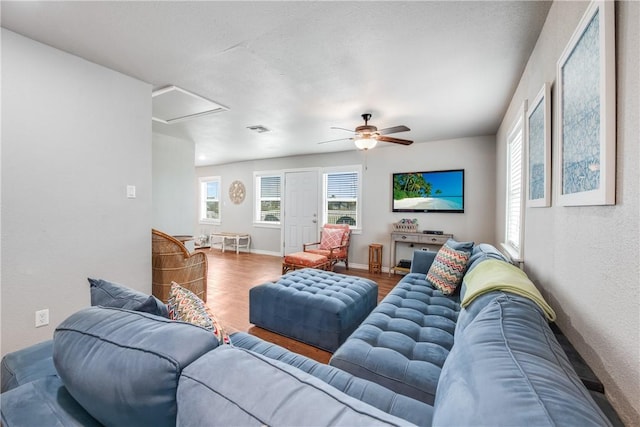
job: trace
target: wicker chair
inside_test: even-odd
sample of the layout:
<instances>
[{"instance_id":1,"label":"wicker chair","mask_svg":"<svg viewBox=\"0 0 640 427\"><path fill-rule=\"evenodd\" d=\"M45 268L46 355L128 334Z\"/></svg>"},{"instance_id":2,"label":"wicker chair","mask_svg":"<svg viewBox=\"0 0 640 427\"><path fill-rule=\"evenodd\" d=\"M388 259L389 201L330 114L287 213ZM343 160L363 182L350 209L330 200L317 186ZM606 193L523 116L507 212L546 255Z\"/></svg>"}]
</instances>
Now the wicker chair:
<instances>
[{"instance_id":1,"label":"wicker chair","mask_svg":"<svg viewBox=\"0 0 640 427\"><path fill-rule=\"evenodd\" d=\"M330 263L331 271L333 268L337 262L344 262L347 270L349 269L348 264L348 254L351 230L348 224L325 224L323 227L323 231L320 242L308 243L303 244L303 251L326 256ZM341 230L343 232L337 242L332 242L329 236L337 230ZM308 248L313 246L317 246L317 248L311 249Z\"/></svg>"},{"instance_id":2,"label":"wicker chair","mask_svg":"<svg viewBox=\"0 0 640 427\"><path fill-rule=\"evenodd\" d=\"M169 296L172 281L191 291L206 302L207 294L207 257L203 252L190 253L179 240L158 230L152 229L152 294L166 303Z\"/></svg>"}]
</instances>

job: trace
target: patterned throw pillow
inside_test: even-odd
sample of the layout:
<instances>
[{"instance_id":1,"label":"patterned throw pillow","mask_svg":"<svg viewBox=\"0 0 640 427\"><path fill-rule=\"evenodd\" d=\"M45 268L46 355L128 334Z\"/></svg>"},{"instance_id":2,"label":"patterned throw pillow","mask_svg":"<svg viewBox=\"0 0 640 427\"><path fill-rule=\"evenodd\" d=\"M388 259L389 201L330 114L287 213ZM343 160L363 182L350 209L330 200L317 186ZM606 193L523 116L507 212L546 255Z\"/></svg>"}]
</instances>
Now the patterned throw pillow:
<instances>
[{"instance_id":1,"label":"patterned throw pillow","mask_svg":"<svg viewBox=\"0 0 640 427\"><path fill-rule=\"evenodd\" d=\"M218 340L220 344L230 344L230 340L228 335L224 330L219 322L211 312L207 309L206 305L199 297L189 290L182 287L173 281L172 283L167 304L169 311L169 318L172 320L187 322L204 328L211 331Z\"/></svg>"},{"instance_id":2,"label":"patterned throw pillow","mask_svg":"<svg viewBox=\"0 0 640 427\"><path fill-rule=\"evenodd\" d=\"M470 251L453 249L448 243L440 248L427 274L426 279L436 288L440 290L443 294L448 295L452 294L462 281L470 255Z\"/></svg>"},{"instance_id":3,"label":"patterned throw pillow","mask_svg":"<svg viewBox=\"0 0 640 427\"><path fill-rule=\"evenodd\" d=\"M334 247L341 246L344 233L344 230L342 229L325 228L322 232L321 241L319 248L322 249L328 250Z\"/></svg>"}]
</instances>

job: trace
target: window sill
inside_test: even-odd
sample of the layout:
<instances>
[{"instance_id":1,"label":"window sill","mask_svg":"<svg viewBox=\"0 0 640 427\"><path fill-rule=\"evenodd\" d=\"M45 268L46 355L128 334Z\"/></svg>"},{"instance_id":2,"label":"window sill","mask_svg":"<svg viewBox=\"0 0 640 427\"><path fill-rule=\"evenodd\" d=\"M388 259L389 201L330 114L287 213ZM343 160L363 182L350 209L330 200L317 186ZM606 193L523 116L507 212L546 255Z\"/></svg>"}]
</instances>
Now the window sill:
<instances>
[{"instance_id":1,"label":"window sill","mask_svg":"<svg viewBox=\"0 0 640 427\"><path fill-rule=\"evenodd\" d=\"M521 253L517 252L513 247L505 243L501 243L501 247L503 251L512 263L521 267L524 262L524 260Z\"/></svg>"},{"instance_id":2,"label":"window sill","mask_svg":"<svg viewBox=\"0 0 640 427\"><path fill-rule=\"evenodd\" d=\"M259 228L263 228L280 229L281 227L281 223L267 222L253 222L253 226Z\"/></svg>"}]
</instances>

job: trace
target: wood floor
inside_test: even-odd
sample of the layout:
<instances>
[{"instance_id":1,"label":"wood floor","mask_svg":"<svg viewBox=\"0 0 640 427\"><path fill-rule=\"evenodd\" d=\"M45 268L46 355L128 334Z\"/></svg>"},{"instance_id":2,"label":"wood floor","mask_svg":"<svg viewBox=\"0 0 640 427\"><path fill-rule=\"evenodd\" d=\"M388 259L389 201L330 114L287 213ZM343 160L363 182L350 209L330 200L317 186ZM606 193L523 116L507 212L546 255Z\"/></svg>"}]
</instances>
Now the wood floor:
<instances>
[{"instance_id":1,"label":"wood floor","mask_svg":"<svg viewBox=\"0 0 640 427\"><path fill-rule=\"evenodd\" d=\"M208 281L207 304L212 310L229 333L237 331L246 332L326 364L332 354L322 350L259 328L249 323L249 290L253 287L269 281L274 281L281 276L281 268L282 258L273 256L229 251L223 253L218 249L201 249L208 257ZM380 301L395 285L401 277L397 275L389 277L388 273L376 274L371 274L366 270L352 269L346 270L341 262L335 267L335 272L353 275L370 279L378 283L379 287L378 300Z\"/></svg>"}]
</instances>

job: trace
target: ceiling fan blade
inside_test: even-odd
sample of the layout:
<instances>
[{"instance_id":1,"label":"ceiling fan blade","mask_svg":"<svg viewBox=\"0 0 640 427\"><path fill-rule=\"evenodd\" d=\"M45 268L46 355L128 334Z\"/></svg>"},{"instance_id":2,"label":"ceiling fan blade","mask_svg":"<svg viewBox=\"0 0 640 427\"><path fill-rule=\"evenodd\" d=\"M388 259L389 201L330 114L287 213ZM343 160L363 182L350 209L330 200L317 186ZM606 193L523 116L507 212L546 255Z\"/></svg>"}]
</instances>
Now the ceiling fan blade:
<instances>
[{"instance_id":1,"label":"ceiling fan blade","mask_svg":"<svg viewBox=\"0 0 640 427\"><path fill-rule=\"evenodd\" d=\"M323 144L328 143L341 141L346 140L353 140L353 138L341 138L339 139L331 140L319 142L318 144Z\"/></svg>"},{"instance_id":2,"label":"ceiling fan blade","mask_svg":"<svg viewBox=\"0 0 640 427\"><path fill-rule=\"evenodd\" d=\"M384 135L401 132L409 131L411 130L407 126L401 125L400 126L396 126L379 130L378 132L380 135Z\"/></svg>"},{"instance_id":3,"label":"ceiling fan blade","mask_svg":"<svg viewBox=\"0 0 640 427\"><path fill-rule=\"evenodd\" d=\"M410 145L414 142L410 140L396 138L383 136L381 136L377 137L378 141L382 141L387 142L400 144L405 145Z\"/></svg>"},{"instance_id":4,"label":"ceiling fan blade","mask_svg":"<svg viewBox=\"0 0 640 427\"><path fill-rule=\"evenodd\" d=\"M343 130L353 133L355 132L351 129L348 129L340 127L330 127L330 129L336 129Z\"/></svg>"}]
</instances>

